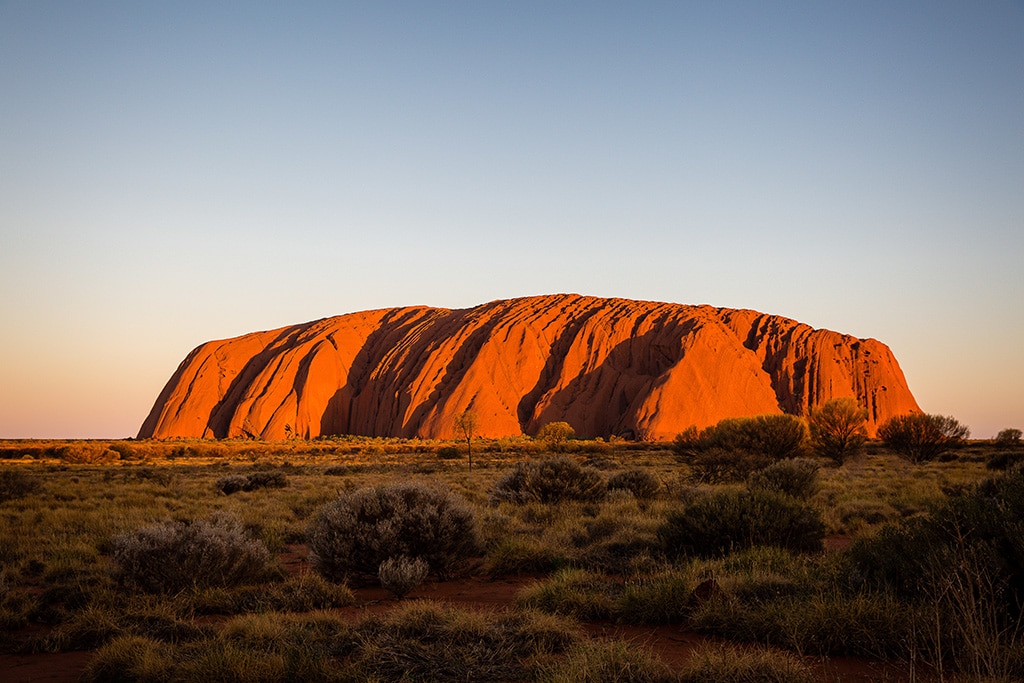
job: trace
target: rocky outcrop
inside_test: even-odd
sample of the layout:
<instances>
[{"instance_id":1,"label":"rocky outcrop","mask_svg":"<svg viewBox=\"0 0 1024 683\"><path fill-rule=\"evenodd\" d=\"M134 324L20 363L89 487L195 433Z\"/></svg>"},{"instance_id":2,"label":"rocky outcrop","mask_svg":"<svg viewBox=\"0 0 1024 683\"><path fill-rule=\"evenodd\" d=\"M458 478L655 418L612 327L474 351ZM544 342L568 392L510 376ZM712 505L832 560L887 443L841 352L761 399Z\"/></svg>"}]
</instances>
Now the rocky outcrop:
<instances>
[{"instance_id":1,"label":"rocky outcrop","mask_svg":"<svg viewBox=\"0 0 1024 683\"><path fill-rule=\"evenodd\" d=\"M479 435L490 437L535 433L545 422L566 421L584 436L624 435L663 441L692 425L704 427L723 418L785 412L801 416L832 397L854 397L869 411L871 431L892 415L919 410L894 356L881 341L856 338L755 311L579 296L567 294L497 301L463 310L410 307L354 313L201 345L184 360L161 393L139 432L139 438L252 436L267 439L342 434L435 438L454 437L454 416L469 408L477 414Z\"/></svg>"}]
</instances>

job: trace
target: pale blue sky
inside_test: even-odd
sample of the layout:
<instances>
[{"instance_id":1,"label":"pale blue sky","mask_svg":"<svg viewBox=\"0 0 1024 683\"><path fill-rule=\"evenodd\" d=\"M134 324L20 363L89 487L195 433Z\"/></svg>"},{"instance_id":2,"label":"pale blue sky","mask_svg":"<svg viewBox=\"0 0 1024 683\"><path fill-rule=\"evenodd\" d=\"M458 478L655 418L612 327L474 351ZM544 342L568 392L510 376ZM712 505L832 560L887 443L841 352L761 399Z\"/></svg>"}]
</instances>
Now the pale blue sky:
<instances>
[{"instance_id":1,"label":"pale blue sky","mask_svg":"<svg viewBox=\"0 0 1024 683\"><path fill-rule=\"evenodd\" d=\"M0 437L133 436L178 362L203 341L364 309L413 304L463 308L498 298L564 292L755 309L890 344L924 410L955 415L984 438L1007 426L1024 427L1024 2L583 3L541 2L389 3L0 2Z\"/></svg>"}]
</instances>

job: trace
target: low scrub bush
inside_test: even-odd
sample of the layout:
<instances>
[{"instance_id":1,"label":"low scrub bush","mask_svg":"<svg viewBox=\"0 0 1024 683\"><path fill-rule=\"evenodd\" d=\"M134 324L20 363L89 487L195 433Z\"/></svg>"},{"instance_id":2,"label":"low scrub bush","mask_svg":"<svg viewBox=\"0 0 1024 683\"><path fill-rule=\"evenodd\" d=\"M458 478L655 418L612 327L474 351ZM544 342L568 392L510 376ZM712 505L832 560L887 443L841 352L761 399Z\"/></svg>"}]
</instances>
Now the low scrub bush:
<instances>
[{"instance_id":1,"label":"low scrub bush","mask_svg":"<svg viewBox=\"0 0 1024 683\"><path fill-rule=\"evenodd\" d=\"M825 528L820 515L816 509L791 497L770 491L757 490L751 491L724 490L706 494L695 499L681 511L670 514L658 531L663 548L668 555L674 557L722 555L756 545L773 546L801 552L821 551Z\"/></svg>"},{"instance_id":2,"label":"low scrub bush","mask_svg":"<svg viewBox=\"0 0 1024 683\"><path fill-rule=\"evenodd\" d=\"M1020 445L1022 440L1022 430L1015 428L1008 428L1000 431L995 438L994 441L997 445L1005 447L1015 447Z\"/></svg>"},{"instance_id":3,"label":"low scrub bush","mask_svg":"<svg viewBox=\"0 0 1024 683\"><path fill-rule=\"evenodd\" d=\"M748 487L752 490L759 490L772 491L785 494L801 500L809 500L817 492L819 485L818 464L812 460L800 458L778 461L752 474L748 479Z\"/></svg>"},{"instance_id":4,"label":"low scrub bush","mask_svg":"<svg viewBox=\"0 0 1024 683\"><path fill-rule=\"evenodd\" d=\"M992 470L999 470L1004 471L1024 463L1024 450L1010 450L1001 450L991 454L986 461L986 468Z\"/></svg>"},{"instance_id":5,"label":"low scrub bush","mask_svg":"<svg viewBox=\"0 0 1024 683\"><path fill-rule=\"evenodd\" d=\"M32 494L39 490L40 484L36 477L21 470L5 467L0 470L0 503L6 501L24 497Z\"/></svg>"},{"instance_id":6,"label":"low scrub bush","mask_svg":"<svg viewBox=\"0 0 1024 683\"><path fill-rule=\"evenodd\" d=\"M675 673L661 660L645 649L634 644L620 641L582 643L570 650L564 658L544 668L536 679L542 683L675 683L678 679Z\"/></svg>"},{"instance_id":7,"label":"low scrub bush","mask_svg":"<svg viewBox=\"0 0 1024 683\"><path fill-rule=\"evenodd\" d=\"M698 481L713 484L743 482L753 473L766 467L772 463L771 459L764 454L738 450L731 450L719 447L712 447L705 450L701 450L690 456L690 464L694 478Z\"/></svg>"},{"instance_id":8,"label":"low scrub bush","mask_svg":"<svg viewBox=\"0 0 1024 683\"><path fill-rule=\"evenodd\" d=\"M677 436L674 445L676 451L684 455L694 455L714 449L762 455L771 461L802 456L808 446L808 429L800 418L786 414L739 418L728 418L702 430L692 427Z\"/></svg>"},{"instance_id":9,"label":"low scrub bush","mask_svg":"<svg viewBox=\"0 0 1024 683\"><path fill-rule=\"evenodd\" d=\"M604 498L606 491L604 480L596 469L582 466L572 459L563 455L521 462L498 480L491 495L495 500L522 503L536 502L548 504L569 501L595 502Z\"/></svg>"},{"instance_id":10,"label":"low scrub bush","mask_svg":"<svg viewBox=\"0 0 1024 683\"><path fill-rule=\"evenodd\" d=\"M469 559L480 551L474 512L464 500L447 489L415 483L405 483L364 488L343 494L317 511L307 530L312 566L330 580L342 580L351 575L367 578L375 577L382 562L393 557L403 556L420 558L427 562L431 572L443 580L465 569Z\"/></svg>"},{"instance_id":11,"label":"low scrub bush","mask_svg":"<svg viewBox=\"0 0 1024 683\"><path fill-rule=\"evenodd\" d=\"M215 483L216 488L228 495L241 491L252 491L263 488L282 488L287 486L288 482L287 476L282 472L255 472L248 475L229 475L218 479Z\"/></svg>"},{"instance_id":12,"label":"low scrub bush","mask_svg":"<svg viewBox=\"0 0 1024 683\"><path fill-rule=\"evenodd\" d=\"M256 579L264 573L270 559L270 553L262 542L250 537L236 519L228 515L218 514L209 519L186 522L167 522L146 527L134 532L115 537L112 542L112 554L116 569L115 573L120 582L152 592L172 592L195 586L231 586Z\"/></svg>"},{"instance_id":13,"label":"low scrub bush","mask_svg":"<svg viewBox=\"0 0 1024 683\"><path fill-rule=\"evenodd\" d=\"M400 556L387 559L381 563L378 569L378 577L381 585L398 598L402 598L422 583L429 572L429 566L426 561L419 558L411 558L404 556Z\"/></svg>"},{"instance_id":14,"label":"low scrub bush","mask_svg":"<svg viewBox=\"0 0 1024 683\"><path fill-rule=\"evenodd\" d=\"M919 413L912 413L893 417L880 426L877 437L890 449L913 463L927 462L934 460L951 449L960 447L970 435L969 429L952 417Z\"/></svg>"},{"instance_id":15,"label":"low scrub bush","mask_svg":"<svg viewBox=\"0 0 1024 683\"><path fill-rule=\"evenodd\" d=\"M86 442L68 444L58 448L56 454L59 459L68 464L82 464L86 465L97 464L109 464L121 460L121 454L116 451L109 449L105 443L90 443Z\"/></svg>"},{"instance_id":16,"label":"low scrub bush","mask_svg":"<svg viewBox=\"0 0 1024 683\"><path fill-rule=\"evenodd\" d=\"M626 490L639 500L649 500L656 496L661 487L661 483L657 477L646 469L638 468L632 468L616 474L609 478L607 485L608 490Z\"/></svg>"},{"instance_id":17,"label":"low scrub bush","mask_svg":"<svg viewBox=\"0 0 1024 683\"><path fill-rule=\"evenodd\" d=\"M445 460L454 460L462 458L462 452L457 446L445 446L437 449L437 458Z\"/></svg>"}]
</instances>

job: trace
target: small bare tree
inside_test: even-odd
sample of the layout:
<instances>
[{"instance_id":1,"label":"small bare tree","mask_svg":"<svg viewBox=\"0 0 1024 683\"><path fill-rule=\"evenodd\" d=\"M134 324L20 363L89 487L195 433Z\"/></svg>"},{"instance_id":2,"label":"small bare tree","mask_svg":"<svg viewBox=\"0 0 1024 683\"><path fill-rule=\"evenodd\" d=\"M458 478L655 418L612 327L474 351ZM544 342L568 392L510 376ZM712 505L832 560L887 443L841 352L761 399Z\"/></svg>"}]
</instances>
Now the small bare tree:
<instances>
[{"instance_id":1,"label":"small bare tree","mask_svg":"<svg viewBox=\"0 0 1024 683\"><path fill-rule=\"evenodd\" d=\"M467 443L467 451L470 472L472 467L472 440L476 432L478 421L476 413L471 410L467 409L455 417L455 427L457 432L460 433Z\"/></svg>"}]
</instances>

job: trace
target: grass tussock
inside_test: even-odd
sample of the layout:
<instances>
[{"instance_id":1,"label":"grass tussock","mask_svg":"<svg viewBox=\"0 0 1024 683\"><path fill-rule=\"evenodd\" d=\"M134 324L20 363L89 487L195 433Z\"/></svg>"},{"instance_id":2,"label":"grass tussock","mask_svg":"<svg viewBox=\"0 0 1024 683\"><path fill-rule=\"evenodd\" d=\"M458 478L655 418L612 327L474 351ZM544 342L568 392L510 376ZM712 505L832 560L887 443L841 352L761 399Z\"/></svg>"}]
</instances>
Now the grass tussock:
<instances>
[{"instance_id":1,"label":"grass tussock","mask_svg":"<svg viewBox=\"0 0 1024 683\"><path fill-rule=\"evenodd\" d=\"M712 681L719 683L812 683L815 679L808 667L798 658L786 652L756 648L741 648L730 646L705 647L696 653L685 667L677 680L681 683L704 683Z\"/></svg>"}]
</instances>

